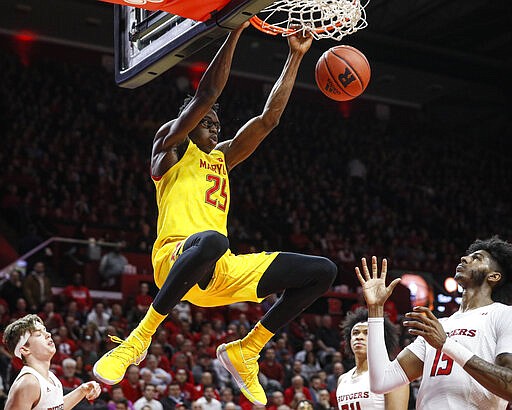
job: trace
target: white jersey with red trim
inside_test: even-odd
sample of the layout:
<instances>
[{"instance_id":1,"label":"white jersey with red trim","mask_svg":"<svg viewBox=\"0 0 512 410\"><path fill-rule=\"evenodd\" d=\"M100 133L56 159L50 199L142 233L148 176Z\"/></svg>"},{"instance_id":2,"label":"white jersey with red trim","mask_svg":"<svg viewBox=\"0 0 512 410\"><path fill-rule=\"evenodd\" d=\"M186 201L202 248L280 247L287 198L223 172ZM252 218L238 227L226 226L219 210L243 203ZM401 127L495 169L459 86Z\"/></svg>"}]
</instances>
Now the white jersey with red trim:
<instances>
[{"instance_id":1,"label":"white jersey with red trim","mask_svg":"<svg viewBox=\"0 0 512 410\"><path fill-rule=\"evenodd\" d=\"M355 377L354 376L356 368L352 369L340 376L336 392L336 397L339 410L385 410L385 400L383 394L375 394L370 391L369 371L365 372Z\"/></svg>"},{"instance_id":2,"label":"white jersey with red trim","mask_svg":"<svg viewBox=\"0 0 512 410\"><path fill-rule=\"evenodd\" d=\"M23 376L29 373L35 376L38 380L40 387L40 398L38 403L32 410L64 410L63 391L62 384L56 376L50 371L49 374L49 379L47 379L33 368L25 365L21 370L16 379L15 382L19 380Z\"/></svg>"},{"instance_id":3,"label":"white jersey with red trim","mask_svg":"<svg viewBox=\"0 0 512 410\"><path fill-rule=\"evenodd\" d=\"M461 410L480 409L493 410L506 409L508 403L483 387L447 355L433 348L420 336L407 348L424 362L423 373L415 408L423 410ZM493 303L486 306L464 312L458 312L447 318L439 319L448 337L452 338L463 345L480 358L491 363L495 363L495 358L502 353L512 353L512 307L499 303Z\"/></svg>"}]
</instances>

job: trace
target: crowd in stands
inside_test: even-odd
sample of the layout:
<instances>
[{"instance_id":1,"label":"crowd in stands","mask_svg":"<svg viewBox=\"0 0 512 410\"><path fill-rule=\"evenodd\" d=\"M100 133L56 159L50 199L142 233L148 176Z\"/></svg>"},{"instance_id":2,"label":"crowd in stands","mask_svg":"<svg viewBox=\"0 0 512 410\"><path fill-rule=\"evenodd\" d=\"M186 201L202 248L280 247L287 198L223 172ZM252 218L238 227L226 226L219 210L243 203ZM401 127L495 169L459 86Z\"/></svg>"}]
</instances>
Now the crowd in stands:
<instances>
[{"instance_id":1,"label":"crowd in stands","mask_svg":"<svg viewBox=\"0 0 512 410\"><path fill-rule=\"evenodd\" d=\"M372 103L355 101L350 115L341 112L338 105L308 91L296 91L279 126L249 161L233 170L229 239L234 252L273 249L326 255L341 267L338 283L354 286L353 268L361 256L376 255L388 257L395 268L416 269L442 274L452 273L459 255L474 238L499 233L504 239L512 239L508 189L511 172L509 156L500 151L499 141L489 138L486 151L481 146L481 128L472 126L462 130L440 125L416 110L396 109L389 119L377 119ZM21 254L51 236L61 235L64 228L75 238L89 238L100 227L106 240L125 241L129 251L150 253L156 217L153 185L149 173L151 138L160 125L174 116L189 88L182 85L187 70L169 72L141 89L127 90L113 85L113 74L100 67L41 60L24 67L15 55L0 52L2 74L0 120L3 148L0 152L0 207L2 223L16 233L17 251ZM112 409L217 410L261 410L244 399L215 357L216 345L243 337L268 307L270 300L260 305L249 304L239 311L228 308L204 310L181 303L157 333L144 363L130 367L124 380L119 385L106 389L94 406ZM151 302L148 284L141 287L134 304L92 300L80 274L52 272L70 279L60 295L49 294L51 284L42 261L35 261L25 276L14 268L0 286L0 331L12 320L31 312L40 313L58 348L52 368L68 390L91 378L91 369L97 358L116 344L107 335L123 338L138 322ZM337 378L352 362L343 353L338 329L326 316L307 321L300 316L272 340L260 358L262 382L269 396L268 410L294 410L300 400L311 400L315 410L337 408L333 395ZM233 78L220 101L223 136L232 136L245 121L262 110L265 85ZM22 364L0 347L0 399ZM109 282L112 276L106 272L102 280Z\"/></svg>"},{"instance_id":2,"label":"crowd in stands","mask_svg":"<svg viewBox=\"0 0 512 410\"><path fill-rule=\"evenodd\" d=\"M215 410L257 410L245 399L215 355L216 347L220 344L244 337L257 320L264 314L264 305L250 303L212 309L197 308L183 301L174 310L155 335L147 356L140 366L130 366L123 381L113 387L105 386L101 398L95 402L94 407L100 409L142 409L148 406L152 409ZM31 312L39 315L52 335L56 348L56 353L52 360L51 370L57 375L66 391L74 389L85 381L92 380L92 367L101 355L112 348L136 326L152 301L147 283L141 282L134 304L92 300L88 287L83 286L81 274L75 274L72 284L65 287L60 294L38 299L35 305L26 302L31 295L30 282L35 274L46 278L43 262L35 263L32 271L21 280L16 270L0 286L0 331L10 322ZM282 330L267 346L260 360L261 381L269 396L269 409L276 410L296 409L299 400L309 400L318 410L336 408L335 389L337 377L352 363L352 359L344 355L340 332L329 315L314 316L308 320L300 317ZM8 353L5 347L0 347L0 378L5 386L9 386L23 365L21 361ZM84 401L80 408L91 408L92 404Z\"/></svg>"}]
</instances>

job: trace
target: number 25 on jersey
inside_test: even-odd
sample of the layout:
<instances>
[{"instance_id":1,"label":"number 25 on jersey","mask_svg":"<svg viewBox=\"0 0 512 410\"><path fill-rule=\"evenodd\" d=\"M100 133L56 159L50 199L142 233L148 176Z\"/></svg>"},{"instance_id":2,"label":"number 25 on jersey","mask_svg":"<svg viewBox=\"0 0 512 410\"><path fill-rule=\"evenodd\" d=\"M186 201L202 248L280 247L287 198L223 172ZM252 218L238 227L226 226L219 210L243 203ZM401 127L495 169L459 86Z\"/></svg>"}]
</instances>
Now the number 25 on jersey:
<instances>
[{"instance_id":1,"label":"number 25 on jersey","mask_svg":"<svg viewBox=\"0 0 512 410\"><path fill-rule=\"evenodd\" d=\"M206 180L214 184L206 191L205 200L206 203L215 207L216 207L222 211L226 210L227 199L226 186L226 179L214 174L206 174ZM217 195L221 198L215 200L216 194L220 189L220 193Z\"/></svg>"}]
</instances>

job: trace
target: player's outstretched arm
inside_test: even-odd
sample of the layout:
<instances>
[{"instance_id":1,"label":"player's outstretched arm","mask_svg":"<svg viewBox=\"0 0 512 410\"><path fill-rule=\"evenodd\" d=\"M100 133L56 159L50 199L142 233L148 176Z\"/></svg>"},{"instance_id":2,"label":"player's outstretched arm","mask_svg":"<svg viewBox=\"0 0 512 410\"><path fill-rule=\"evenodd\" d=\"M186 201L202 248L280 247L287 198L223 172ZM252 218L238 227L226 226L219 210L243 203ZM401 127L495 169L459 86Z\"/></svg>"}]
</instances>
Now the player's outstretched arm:
<instances>
[{"instance_id":1,"label":"player's outstretched arm","mask_svg":"<svg viewBox=\"0 0 512 410\"><path fill-rule=\"evenodd\" d=\"M500 353L496 358L495 363L490 363L475 355L463 345L447 337L440 323L430 310L425 307L415 307L413 311L406 314L408 320L404 322L404 326L408 327L411 334L421 336L433 347L441 350L449 356L456 362L478 382L484 387L496 395L508 401L512 401L512 353Z\"/></svg>"},{"instance_id":2,"label":"player's outstretched arm","mask_svg":"<svg viewBox=\"0 0 512 410\"><path fill-rule=\"evenodd\" d=\"M226 163L228 170L232 169L238 164L250 156L267 135L278 125L282 114L287 104L294 85L299 66L305 53L309 50L312 42L312 38L310 34L298 33L287 38L290 51L280 76L274 85L267 100L264 108L262 114L250 120L240 129L235 137L218 145L217 149L222 150L225 154Z\"/></svg>"},{"instance_id":3,"label":"player's outstretched arm","mask_svg":"<svg viewBox=\"0 0 512 410\"><path fill-rule=\"evenodd\" d=\"M26 374L15 383L14 383L9 391L7 400L5 404L5 410L30 410L38 404L40 397L40 386L35 376Z\"/></svg>"},{"instance_id":4,"label":"player's outstretched arm","mask_svg":"<svg viewBox=\"0 0 512 410\"><path fill-rule=\"evenodd\" d=\"M99 396L101 392L101 388L99 384L95 381L90 381L81 385L66 395L64 397L64 410L69 410L74 408L82 399L93 400Z\"/></svg>"},{"instance_id":5,"label":"player's outstretched arm","mask_svg":"<svg viewBox=\"0 0 512 410\"><path fill-rule=\"evenodd\" d=\"M401 279L396 279L387 287L385 283L387 272L387 260L383 259L380 275L378 268L377 258L373 255L371 266L371 275L365 258L362 258L362 268L355 268L357 278L361 284L368 309L369 316L368 321L368 346L367 351L371 390L376 393L385 394L406 384L420 376L423 364L414 354L406 350L400 353L397 360L390 361L387 353L384 336L384 304Z\"/></svg>"},{"instance_id":6,"label":"player's outstretched arm","mask_svg":"<svg viewBox=\"0 0 512 410\"><path fill-rule=\"evenodd\" d=\"M216 102L223 90L229 77L234 52L242 31L249 25L248 20L238 28L230 33L203 75L200 81L196 92L191 101L178 118L165 124L160 128L155 137L155 143L160 142L160 151L165 151L185 141L189 133L196 127L199 122L208 112Z\"/></svg>"}]
</instances>

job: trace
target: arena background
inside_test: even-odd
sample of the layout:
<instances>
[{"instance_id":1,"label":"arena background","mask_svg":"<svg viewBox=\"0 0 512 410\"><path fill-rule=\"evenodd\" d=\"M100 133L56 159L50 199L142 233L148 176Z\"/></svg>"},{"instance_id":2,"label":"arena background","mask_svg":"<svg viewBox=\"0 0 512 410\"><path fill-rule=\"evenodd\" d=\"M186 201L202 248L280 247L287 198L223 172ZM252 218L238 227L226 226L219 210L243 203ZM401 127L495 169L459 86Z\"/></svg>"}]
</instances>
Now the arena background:
<instances>
[{"instance_id":1,"label":"arena background","mask_svg":"<svg viewBox=\"0 0 512 410\"><path fill-rule=\"evenodd\" d=\"M364 51L372 67L372 79L364 95L349 103L336 103L323 96L314 85L314 64L323 51L336 44L329 41L315 41L300 70L297 85L280 125L248 162L233 171L230 241L235 252L276 249L327 255L341 267L336 286L287 331L298 334L289 349L298 350L302 341L299 330L314 335L320 315L328 312L337 324L359 301L352 268L359 257L373 254L390 257L394 274L415 273L426 281L426 292L413 295L413 303L430 304L440 316L456 308L456 295L443 289L443 280L452 274L460 255L474 238L496 234L512 240L510 191L512 122L510 117L511 29L512 5L506 1L469 0L464 2L372 0L367 9L369 27L343 41ZM153 187L147 171L151 137L159 124L175 115L184 95L191 90L219 44L213 44L149 84L136 90L119 89L114 83L112 48L112 6L91 0L45 1L3 1L0 16L1 118L0 256L3 290L13 268L27 275L37 261L43 261L53 289L54 308L65 318L69 301L60 294L78 272L97 303L120 304L129 320L117 333L124 333L137 318L133 304L139 294L139 282L151 282L150 249L156 218ZM251 28L244 33L234 59L233 74L220 101L224 136L231 135L246 120L259 112L287 54L286 40L264 36ZM130 265L115 283L103 283L98 273L101 258L119 241ZM226 326L245 312L252 323L265 307L241 306L205 314L210 321L218 313ZM2 314L2 327L21 312L15 299ZM49 240L48 244L18 265L9 266L15 259ZM347 168L358 158L367 174L361 179ZM408 307L409 300L396 296L396 321ZM75 342L79 346L86 334L86 312ZM64 243L54 237L74 238L84 242ZM14 369L2 355L2 369ZM1 373L6 387L13 373ZM98 352L106 348L102 340L97 341ZM413 280L413 294L422 284ZM85 366L80 375L89 377Z\"/></svg>"}]
</instances>

